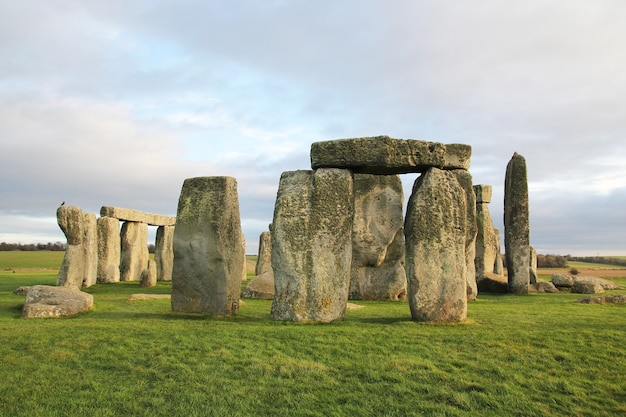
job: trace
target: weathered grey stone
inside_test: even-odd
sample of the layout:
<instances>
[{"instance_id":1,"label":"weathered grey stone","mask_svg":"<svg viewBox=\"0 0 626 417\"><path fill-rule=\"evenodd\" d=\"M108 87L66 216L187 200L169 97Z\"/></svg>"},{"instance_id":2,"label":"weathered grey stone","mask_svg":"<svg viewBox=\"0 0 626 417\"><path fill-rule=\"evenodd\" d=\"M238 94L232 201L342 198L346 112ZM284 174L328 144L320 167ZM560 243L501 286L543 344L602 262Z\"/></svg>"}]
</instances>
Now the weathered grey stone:
<instances>
[{"instance_id":1,"label":"weathered grey stone","mask_svg":"<svg viewBox=\"0 0 626 417\"><path fill-rule=\"evenodd\" d=\"M354 217L352 229L352 255L349 299L362 300L406 300L406 275L404 267L403 194L402 185L398 175L390 176L363 174L354 174Z\"/></svg>"},{"instance_id":2,"label":"weathered grey stone","mask_svg":"<svg viewBox=\"0 0 626 417\"><path fill-rule=\"evenodd\" d=\"M178 204L176 227L174 233L174 262L172 280L172 295L171 302L173 311L214 315L238 315L241 286L241 276L245 259L236 180L231 177L190 177L184 181Z\"/></svg>"},{"instance_id":3,"label":"weathered grey stone","mask_svg":"<svg viewBox=\"0 0 626 417\"><path fill-rule=\"evenodd\" d=\"M577 301L578 303L589 304L622 304L626 303L626 294L609 294L611 295L599 296L590 296L582 298Z\"/></svg>"},{"instance_id":4,"label":"weathered grey stone","mask_svg":"<svg viewBox=\"0 0 626 417\"><path fill-rule=\"evenodd\" d=\"M121 246L120 271L120 281L139 281L141 276L141 272L148 267L149 254L147 245L148 227L146 223L127 221L123 223L120 234Z\"/></svg>"},{"instance_id":5,"label":"weathered grey stone","mask_svg":"<svg viewBox=\"0 0 626 417\"><path fill-rule=\"evenodd\" d=\"M509 292L515 294L528 294L528 285L530 281L530 250L529 217L528 184L526 163L524 157L515 152L507 166L505 179L504 202L505 249L509 288Z\"/></svg>"},{"instance_id":6,"label":"weathered grey stone","mask_svg":"<svg viewBox=\"0 0 626 417\"><path fill-rule=\"evenodd\" d=\"M92 213L87 213L83 212L83 245L82 243L84 254L84 274L82 286L84 287L88 287L96 284L98 271L98 250L97 227L96 216Z\"/></svg>"},{"instance_id":7,"label":"weathered grey stone","mask_svg":"<svg viewBox=\"0 0 626 417\"><path fill-rule=\"evenodd\" d=\"M80 207L62 205L57 210L57 220L60 227L67 239L67 245L64 257L57 278L57 286L73 286L78 288L82 287L86 269L85 261L85 249L84 245L85 233L85 228L84 215Z\"/></svg>"},{"instance_id":8,"label":"weathered grey stone","mask_svg":"<svg viewBox=\"0 0 626 417\"><path fill-rule=\"evenodd\" d=\"M530 246L529 261L530 259L529 270L529 280L530 284L534 284L538 282L537 271L536 273L537 267L537 255L536 251L534 247Z\"/></svg>"},{"instance_id":9,"label":"weathered grey stone","mask_svg":"<svg viewBox=\"0 0 626 417\"><path fill-rule=\"evenodd\" d=\"M118 219L110 217L101 217L97 219L98 259L97 282L104 283L112 283L120 281L120 265L121 251L120 228L120 223Z\"/></svg>"},{"instance_id":10,"label":"weathered grey stone","mask_svg":"<svg viewBox=\"0 0 626 417\"><path fill-rule=\"evenodd\" d=\"M147 213L132 209L108 206L101 207L100 215L103 217L112 217L123 221L144 223L155 226L171 226L175 225L176 217L157 214Z\"/></svg>"},{"instance_id":11,"label":"weathered grey stone","mask_svg":"<svg viewBox=\"0 0 626 417\"><path fill-rule=\"evenodd\" d=\"M465 231L466 235L466 247L465 252L466 270L467 300L475 300L478 294L478 290L475 267L477 227L476 212L476 198L473 187L473 182L471 174L464 170L454 170L450 172L455 174L458 182L465 191L466 203L465 201L466 213L466 227Z\"/></svg>"},{"instance_id":12,"label":"weathered grey stone","mask_svg":"<svg viewBox=\"0 0 626 417\"><path fill-rule=\"evenodd\" d=\"M579 275L573 277L574 281L577 282L591 283L594 284L599 285L605 290L614 290L623 289L623 287L610 280L598 277Z\"/></svg>"},{"instance_id":13,"label":"weathered grey stone","mask_svg":"<svg viewBox=\"0 0 626 417\"><path fill-rule=\"evenodd\" d=\"M501 249L501 240L500 233L499 229L494 229L497 244L497 248L495 261L493 273L500 275L504 275L504 270L503 257Z\"/></svg>"},{"instance_id":14,"label":"weathered grey stone","mask_svg":"<svg viewBox=\"0 0 626 417\"><path fill-rule=\"evenodd\" d=\"M465 320L467 313L467 264L466 260L467 224L466 192L459 183L453 172L432 168L416 180L408 205L405 223L406 255L409 304L413 320L432 322L448 322Z\"/></svg>"},{"instance_id":15,"label":"weathered grey stone","mask_svg":"<svg viewBox=\"0 0 626 417\"><path fill-rule=\"evenodd\" d=\"M152 260L148 260L148 267L141 272L140 281L140 287L151 287L156 286L157 279L156 278L157 273L156 268L156 263Z\"/></svg>"},{"instance_id":16,"label":"weathered grey stone","mask_svg":"<svg viewBox=\"0 0 626 417\"><path fill-rule=\"evenodd\" d=\"M171 281L174 258L173 241L175 226L159 226L157 230L155 242L155 250L154 257L156 265L156 277L158 281Z\"/></svg>"},{"instance_id":17,"label":"weathered grey stone","mask_svg":"<svg viewBox=\"0 0 626 417\"><path fill-rule=\"evenodd\" d=\"M529 292L540 293L558 293L559 291L554 285L553 283L540 280L537 280L536 282L529 285Z\"/></svg>"},{"instance_id":18,"label":"weathered grey stone","mask_svg":"<svg viewBox=\"0 0 626 417\"><path fill-rule=\"evenodd\" d=\"M508 282L507 278L502 275L497 274L488 272L483 272L478 279L478 289L480 293L508 293Z\"/></svg>"},{"instance_id":19,"label":"weathered grey stone","mask_svg":"<svg viewBox=\"0 0 626 417\"><path fill-rule=\"evenodd\" d=\"M281 176L275 207L271 234L272 246L272 265L275 281L275 293L270 316L275 320L284 320L304 322L328 322L343 319L348 298L350 279L352 221L353 217L353 182L351 172L347 170L321 168L315 171L299 171L285 172Z\"/></svg>"},{"instance_id":20,"label":"weathered grey stone","mask_svg":"<svg viewBox=\"0 0 626 417\"><path fill-rule=\"evenodd\" d=\"M574 283L574 278L570 275L560 274L554 273L551 278L551 282L557 287L563 287L570 288L572 287Z\"/></svg>"},{"instance_id":21,"label":"weathered grey stone","mask_svg":"<svg viewBox=\"0 0 626 417\"><path fill-rule=\"evenodd\" d=\"M241 293L241 298L263 299L267 299L269 300L274 298L275 290L274 277L271 269L251 279Z\"/></svg>"},{"instance_id":22,"label":"weathered grey stone","mask_svg":"<svg viewBox=\"0 0 626 417\"><path fill-rule=\"evenodd\" d=\"M76 286L59 287L39 285L31 286L26 295L22 316L25 318L40 318L70 316L89 310L93 305L93 295L80 291Z\"/></svg>"},{"instance_id":23,"label":"weathered grey stone","mask_svg":"<svg viewBox=\"0 0 626 417\"><path fill-rule=\"evenodd\" d=\"M485 272L496 273L496 264L499 257L499 235L497 229L494 228L488 205L486 201L486 196L491 197L491 186L485 185L475 185L474 190L476 197L476 218L477 232L475 248L475 256L474 263L477 279Z\"/></svg>"},{"instance_id":24,"label":"weathered grey stone","mask_svg":"<svg viewBox=\"0 0 626 417\"><path fill-rule=\"evenodd\" d=\"M255 275L259 276L267 272L272 272L271 267L271 235L269 231L260 233L259 242L258 255L256 264L255 269Z\"/></svg>"},{"instance_id":25,"label":"weathered grey stone","mask_svg":"<svg viewBox=\"0 0 626 417\"><path fill-rule=\"evenodd\" d=\"M394 174L424 172L431 167L436 167L442 169L469 169L471 153L470 145L454 144L446 144L408 139L396 139L385 136L377 136L316 142L311 145L311 165L313 169L327 167L350 169L354 172L376 174Z\"/></svg>"},{"instance_id":26,"label":"weathered grey stone","mask_svg":"<svg viewBox=\"0 0 626 417\"><path fill-rule=\"evenodd\" d=\"M599 283L591 281L575 281L571 289L571 293L589 294L602 293L605 291L603 287Z\"/></svg>"}]
</instances>

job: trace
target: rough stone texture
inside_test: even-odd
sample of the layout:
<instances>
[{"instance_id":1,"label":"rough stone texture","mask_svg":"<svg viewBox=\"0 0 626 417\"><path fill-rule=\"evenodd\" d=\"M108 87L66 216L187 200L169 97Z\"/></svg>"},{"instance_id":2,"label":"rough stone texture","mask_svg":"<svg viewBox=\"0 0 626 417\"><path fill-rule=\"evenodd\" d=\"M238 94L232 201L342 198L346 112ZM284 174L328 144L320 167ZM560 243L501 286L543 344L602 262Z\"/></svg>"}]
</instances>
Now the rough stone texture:
<instances>
[{"instance_id":1,"label":"rough stone texture","mask_svg":"<svg viewBox=\"0 0 626 417\"><path fill-rule=\"evenodd\" d=\"M537 255L536 251L534 247L530 246L529 261L530 259L529 268L529 280L530 284L534 284L538 282L537 272Z\"/></svg>"},{"instance_id":2,"label":"rough stone texture","mask_svg":"<svg viewBox=\"0 0 626 417\"><path fill-rule=\"evenodd\" d=\"M123 221L144 223L155 226L171 226L175 225L176 217L142 212L137 210L108 206L101 207L100 215L103 217L112 217Z\"/></svg>"},{"instance_id":3,"label":"rough stone texture","mask_svg":"<svg viewBox=\"0 0 626 417\"><path fill-rule=\"evenodd\" d=\"M241 288L241 276L245 261L245 255L236 180L230 176L188 178L184 182L178 203L176 227L174 233L174 263L172 279L172 308L175 312L198 313L225 316L238 314Z\"/></svg>"},{"instance_id":4,"label":"rough stone texture","mask_svg":"<svg viewBox=\"0 0 626 417\"><path fill-rule=\"evenodd\" d=\"M354 174L354 216L352 228L352 254L349 299L360 300L406 300L406 275L404 265L403 200L403 190L399 175L389 176L365 174Z\"/></svg>"},{"instance_id":5,"label":"rough stone texture","mask_svg":"<svg viewBox=\"0 0 626 417\"><path fill-rule=\"evenodd\" d=\"M396 139L385 136L377 136L316 142L311 145L311 165L313 169L324 167L345 168L359 173L382 174L395 174L424 172L431 167L443 169L470 169L471 146L459 144L446 144L408 139Z\"/></svg>"},{"instance_id":6,"label":"rough stone texture","mask_svg":"<svg viewBox=\"0 0 626 417\"><path fill-rule=\"evenodd\" d=\"M473 186L476 197L476 218L477 232L475 248L475 256L474 263L477 280L482 276L484 272L496 273L496 265L499 254L499 236L496 228L494 228L487 201L491 199L492 187L488 185L477 185Z\"/></svg>"},{"instance_id":7,"label":"rough stone texture","mask_svg":"<svg viewBox=\"0 0 626 417\"><path fill-rule=\"evenodd\" d=\"M271 235L269 231L265 231L260 234L259 240L259 244L257 262L255 268L255 275L258 276L263 274L267 272L272 272L271 261Z\"/></svg>"},{"instance_id":8,"label":"rough stone texture","mask_svg":"<svg viewBox=\"0 0 626 417\"><path fill-rule=\"evenodd\" d=\"M156 286L157 279L156 278L157 273L156 270L156 263L152 260L148 260L148 267L141 272L140 281L140 287L144 287L143 288Z\"/></svg>"},{"instance_id":9,"label":"rough stone texture","mask_svg":"<svg viewBox=\"0 0 626 417\"><path fill-rule=\"evenodd\" d=\"M448 322L465 320L467 313L467 264L466 260L467 224L466 192L459 183L456 176L453 172L432 168L416 180L408 205L405 223L406 261L409 304L413 320L431 322Z\"/></svg>"},{"instance_id":10,"label":"rough stone texture","mask_svg":"<svg viewBox=\"0 0 626 417\"><path fill-rule=\"evenodd\" d=\"M112 283L120 281L120 265L121 251L120 228L120 223L118 219L110 217L101 217L97 219L97 241L98 259L97 282L104 283Z\"/></svg>"},{"instance_id":11,"label":"rough stone texture","mask_svg":"<svg viewBox=\"0 0 626 417\"><path fill-rule=\"evenodd\" d=\"M155 250L154 257L156 265L156 279L159 281L171 281L174 258L173 241L175 226L159 226L157 230L155 242Z\"/></svg>"},{"instance_id":12,"label":"rough stone texture","mask_svg":"<svg viewBox=\"0 0 626 417\"><path fill-rule=\"evenodd\" d=\"M515 294L528 294L528 285L530 281L530 248L528 188L526 163L524 157L515 152L507 166L505 179L504 202L505 250L509 288L509 292Z\"/></svg>"},{"instance_id":13,"label":"rough stone texture","mask_svg":"<svg viewBox=\"0 0 626 417\"><path fill-rule=\"evenodd\" d=\"M347 170L321 168L315 171L295 171L282 173L277 195L271 233L272 247L272 265L275 281L275 292L271 312L272 319L305 322L328 322L343 319L347 303L350 280L352 222L353 218L353 181L351 172Z\"/></svg>"},{"instance_id":14,"label":"rough stone texture","mask_svg":"<svg viewBox=\"0 0 626 417\"><path fill-rule=\"evenodd\" d=\"M538 293L558 293L559 291L554 285L553 283L540 280L539 280L529 285L529 292Z\"/></svg>"},{"instance_id":15,"label":"rough stone texture","mask_svg":"<svg viewBox=\"0 0 626 417\"><path fill-rule=\"evenodd\" d=\"M563 287L570 288L574 285L574 280L573 276L569 275L561 274L553 274L551 278L551 282L557 287Z\"/></svg>"},{"instance_id":16,"label":"rough stone texture","mask_svg":"<svg viewBox=\"0 0 626 417\"><path fill-rule=\"evenodd\" d=\"M59 226L67 238L67 245L65 254L57 278L57 286L73 286L78 288L82 287L85 274L85 249L84 245L85 235L85 230L84 215L80 207L62 205L57 210L57 219Z\"/></svg>"},{"instance_id":17,"label":"rough stone texture","mask_svg":"<svg viewBox=\"0 0 626 417\"><path fill-rule=\"evenodd\" d=\"M81 291L76 287L72 286L66 287L59 287L39 285L31 286L26 295L22 316L25 318L40 318L70 316L89 310L93 305L93 296Z\"/></svg>"},{"instance_id":18,"label":"rough stone texture","mask_svg":"<svg viewBox=\"0 0 626 417\"><path fill-rule=\"evenodd\" d=\"M465 191L466 203L466 238L465 242L466 246L465 252L466 272L467 296L468 300L475 300L478 294L478 290L475 267L477 227L476 212L476 197L474 192L472 176L469 172L462 170L454 170L450 172L455 174L458 182Z\"/></svg>"},{"instance_id":19,"label":"rough stone texture","mask_svg":"<svg viewBox=\"0 0 626 417\"><path fill-rule=\"evenodd\" d=\"M148 227L146 223L127 221L123 223L120 234L121 244L120 273L120 281L139 281L141 276L141 272L148 267L149 254L147 245Z\"/></svg>"},{"instance_id":20,"label":"rough stone texture","mask_svg":"<svg viewBox=\"0 0 626 417\"><path fill-rule=\"evenodd\" d=\"M508 293L508 282L507 278L502 275L497 274L493 273L485 272L478 278L478 288L479 292L492 293Z\"/></svg>"},{"instance_id":21,"label":"rough stone texture","mask_svg":"<svg viewBox=\"0 0 626 417\"><path fill-rule=\"evenodd\" d=\"M84 262L84 274L82 286L87 287L97 284L98 266L98 248L97 227L96 214L83 212L83 231L84 235L83 240Z\"/></svg>"},{"instance_id":22,"label":"rough stone texture","mask_svg":"<svg viewBox=\"0 0 626 417\"><path fill-rule=\"evenodd\" d=\"M259 275L258 275L251 279L241 293L241 298L264 299L274 299L275 289L274 278L272 270L269 270Z\"/></svg>"},{"instance_id":23,"label":"rough stone texture","mask_svg":"<svg viewBox=\"0 0 626 417\"><path fill-rule=\"evenodd\" d=\"M597 296L590 296L582 298L577 301L578 303L589 304L622 304L626 303L626 294L609 294L611 295Z\"/></svg>"},{"instance_id":24,"label":"rough stone texture","mask_svg":"<svg viewBox=\"0 0 626 417\"><path fill-rule=\"evenodd\" d=\"M504 275L504 269L503 258L501 248L501 242L500 233L499 229L494 229L495 234L497 243L497 248L494 269L493 273L500 275Z\"/></svg>"},{"instance_id":25,"label":"rough stone texture","mask_svg":"<svg viewBox=\"0 0 626 417\"><path fill-rule=\"evenodd\" d=\"M603 287L599 283L591 281L575 281L571 289L571 293L589 294L602 293L605 291Z\"/></svg>"},{"instance_id":26,"label":"rough stone texture","mask_svg":"<svg viewBox=\"0 0 626 417\"><path fill-rule=\"evenodd\" d=\"M610 280L602 278L590 276L574 276L574 281L577 282L591 283L594 284L599 285L605 290L614 290L623 289L623 287Z\"/></svg>"}]
</instances>

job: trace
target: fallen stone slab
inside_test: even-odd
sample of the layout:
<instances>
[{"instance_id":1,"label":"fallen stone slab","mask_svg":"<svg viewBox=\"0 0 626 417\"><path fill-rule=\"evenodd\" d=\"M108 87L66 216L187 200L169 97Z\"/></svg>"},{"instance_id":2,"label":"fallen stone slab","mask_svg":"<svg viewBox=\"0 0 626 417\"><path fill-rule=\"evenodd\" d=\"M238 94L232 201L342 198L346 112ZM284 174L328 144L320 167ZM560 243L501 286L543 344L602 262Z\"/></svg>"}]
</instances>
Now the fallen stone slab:
<instances>
[{"instance_id":1,"label":"fallen stone slab","mask_svg":"<svg viewBox=\"0 0 626 417\"><path fill-rule=\"evenodd\" d=\"M508 282L507 277L493 273L488 272L484 272L477 277L478 289L479 293L508 293Z\"/></svg>"},{"instance_id":2,"label":"fallen stone slab","mask_svg":"<svg viewBox=\"0 0 626 417\"><path fill-rule=\"evenodd\" d=\"M118 219L118 220L144 223L155 226L171 226L175 225L176 217L157 214L147 213L132 209L109 206L102 206L99 214L103 217L110 217Z\"/></svg>"},{"instance_id":3,"label":"fallen stone slab","mask_svg":"<svg viewBox=\"0 0 626 417\"><path fill-rule=\"evenodd\" d=\"M269 300L273 299L275 294L274 277L272 269L252 278L241 293L241 298L260 299L265 299Z\"/></svg>"},{"instance_id":4,"label":"fallen stone slab","mask_svg":"<svg viewBox=\"0 0 626 417\"><path fill-rule=\"evenodd\" d=\"M459 169L468 170L470 165L471 146L460 144L446 144L410 139L395 139L388 136L377 136L316 142L311 145L311 165L313 169L322 168L338 168L349 169L358 173L381 174L385 175L411 173L422 173L432 167L446 170Z\"/></svg>"},{"instance_id":5,"label":"fallen stone slab","mask_svg":"<svg viewBox=\"0 0 626 417\"><path fill-rule=\"evenodd\" d=\"M626 304L626 294L610 294L612 295L598 296L590 296L582 298L577 301L578 303L587 304Z\"/></svg>"},{"instance_id":6,"label":"fallen stone slab","mask_svg":"<svg viewBox=\"0 0 626 417\"><path fill-rule=\"evenodd\" d=\"M128 297L127 301L153 300L158 299L171 299L171 294L133 294Z\"/></svg>"},{"instance_id":7,"label":"fallen stone slab","mask_svg":"<svg viewBox=\"0 0 626 417\"><path fill-rule=\"evenodd\" d=\"M90 310L93 305L93 296L74 287L36 285L30 287L27 292L22 316L25 318L38 318L57 317L72 316Z\"/></svg>"},{"instance_id":8,"label":"fallen stone slab","mask_svg":"<svg viewBox=\"0 0 626 417\"><path fill-rule=\"evenodd\" d=\"M534 293L556 293L560 292L558 288L556 288L554 284L550 282L544 281L537 281L536 283L530 284L529 285L529 292Z\"/></svg>"},{"instance_id":9,"label":"fallen stone slab","mask_svg":"<svg viewBox=\"0 0 626 417\"><path fill-rule=\"evenodd\" d=\"M571 288L571 293L589 294L602 293L605 291L602 285L598 283L594 282L580 281L576 281Z\"/></svg>"}]
</instances>

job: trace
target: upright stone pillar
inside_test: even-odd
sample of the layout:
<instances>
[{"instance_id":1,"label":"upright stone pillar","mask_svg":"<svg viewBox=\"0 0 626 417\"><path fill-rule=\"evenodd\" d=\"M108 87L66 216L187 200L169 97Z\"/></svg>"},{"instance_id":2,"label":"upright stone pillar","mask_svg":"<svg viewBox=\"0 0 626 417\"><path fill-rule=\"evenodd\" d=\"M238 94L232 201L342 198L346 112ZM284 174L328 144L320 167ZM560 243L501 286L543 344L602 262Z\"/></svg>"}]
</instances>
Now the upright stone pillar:
<instances>
[{"instance_id":1,"label":"upright stone pillar","mask_svg":"<svg viewBox=\"0 0 626 417\"><path fill-rule=\"evenodd\" d=\"M227 315L238 314L242 271L245 259L236 180L231 177L199 177L185 179L179 198L173 244L174 252L174 260L172 280L172 309L177 312L198 313L213 315Z\"/></svg>"},{"instance_id":2,"label":"upright stone pillar","mask_svg":"<svg viewBox=\"0 0 626 417\"><path fill-rule=\"evenodd\" d=\"M465 170L454 170L450 172L455 174L459 185L465 190L466 223L465 250L466 272L467 296L468 300L476 300L478 293L478 289L474 262L476 251L477 224L476 219L476 198L473 187L473 182L471 174Z\"/></svg>"},{"instance_id":3,"label":"upright stone pillar","mask_svg":"<svg viewBox=\"0 0 626 417\"><path fill-rule=\"evenodd\" d=\"M282 173L277 195L271 233L272 249L272 266L275 282L275 292L271 312L271 319L304 322L328 322L343 319L347 303L350 280L351 244L353 213L353 183L351 171L342 169L321 168L314 171L295 171Z\"/></svg>"},{"instance_id":4,"label":"upright stone pillar","mask_svg":"<svg viewBox=\"0 0 626 417\"><path fill-rule=\"evenodd\" d=\"M174 257L173 244L173 239L175 226L158 226L155 241L155 254L154 258L156 266L156 277L158 281L171 281Z\"/></svg>"},{"instance_id":5,"label":"upright stone pillar","mask_svg":"<svg viewBox=\"0 0 626 417\"><path fill-rule=\"evenodd\" d=\"M467 263L466 259L467 239L467 211L466 190L460 185L454 172L431 168L416 180L407 208L405 224L406 260L409 304L413 320L429 322L453 322L465 320L467 315Z\"/></svg>"},{"instance_id":6,"label":"upright stone pillar","mask_svg":"<svg viewBox=\"0 0 626 417\"><path fill-rule=\"evenodd\" d=\"M255 269L255 275L259 276L271 270L271 235L269 231L265 231L260 234L259 241L258 255L256 264Z\"/></svg>"},{"instance_id":7,"label":"upright stone pillar","mask_svg":"<svg viewBox=\"0 0 626 417\"><path fill-rule=\"evenodd\" d=\"M475 265L477 280L481 280L485 272L490 273L496 273L496 262L499 255L499 239L498 232L494 227L493 222L488 205L491 201L492 193L492 187L489 185L475 185L474 189L476 197L476 219L477 229Z\"/></svg>"},{"instance_id":8,"label":"upright stone pillar","mask_svg":"<svg viewBox=\"0 0 626 417\"><path fill-rule=\"evenodd\" d=\"M83 213L83 227L84 237L83 241L84 259L84 270L83 287L89 287L97 283L98 263L97 232L97 223L95 213Z\"/></svg>"},{"instance_id":9,"label":"upright stone pillar","mask_svg":"<svg viewBox=\"0 0 626 417\"><path fill-rule=\"evenodd\" d=\"M354 216L352 232L352 251L351 274L349 298L357 300L406 300L406 275L404 265L403 194L402 184L398 175L354 174Z\"/></svg>"},{"instance_id":10,"label":"upright stone pillar","mask_svg":"<svg viewBox=\"0 0 626 417\"><path fill-rule=\"evenodd\" d=\"M501 248L501 238L499 229L493 229L496 237L497 246L496 255L494 267L494 271L493 272L497 275L504 276L504 269L502 253Z\"/></svg>"},{"instance_id":11,"label":"upright stone pillar","mask_svg":"<svg viewBox=\"0 0 626 417\"><path fill-rule=\"evenodd\" d=\"M76 206L68 206L62 205L57 210L57 221L60 227L67 239L67 245L65 255L57 277L57 286L72 286L78 288L82 287L85 271L85 250L83 245L85 236L84 223L84 218L82 210Z\"/></svg>"},{"instance_id":12,"label":"upright stone pillar","mask_svg":"<svg viewBox=\"0 0 626 417\"><path fill-rule=\"evenodd\" d=\"M148 267L149 254L147 246L148 228L147 224L138 222L128 221L123 223L120 234L121 244L120 277L121 281L139 281L141 277L141 272Z\"/></svg>"},{"instance_id":13,"label":"upright stone pillar","mask_svg":"<svg viewBox=\"0 0 626 417\"><path fill-rule=\"evenodd\" d=\"M505 179L504 202L505 250L508 278L508 288L510 293L517 294L527 294L530 277L530 250L529 217L528 187L526 161L523 156L515 153L507 166Z\"/></svg>"},{"instance_id":14,"label":"upright stone pillar","mask_svg":"<svg viewBox=\"0 0 626 417\"><path fill-rule=\"evenodd\" d=\"M97 218L98 260L97 282L104 283L112 283L120 281L120 265L121 251L120 228L120 223L118 219L105 216Z\"/></svg>"}]
</instances>

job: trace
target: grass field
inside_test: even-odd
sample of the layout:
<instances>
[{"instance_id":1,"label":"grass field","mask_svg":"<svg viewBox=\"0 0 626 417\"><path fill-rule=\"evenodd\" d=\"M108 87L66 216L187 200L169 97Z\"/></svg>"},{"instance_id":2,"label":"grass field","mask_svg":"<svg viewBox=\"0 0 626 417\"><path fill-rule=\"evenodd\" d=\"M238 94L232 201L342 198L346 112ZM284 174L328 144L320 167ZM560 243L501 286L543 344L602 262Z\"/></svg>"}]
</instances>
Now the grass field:
<instances>
[{"instance_id":1,"label":"grass field","mask_svg":"<svg viewBox=\"0 0 626 417\"><path fill-rule=\"evenodd\" d=\"M469 305L468 321L457 325L422 324L411 321L406 302L356 302L366 308L347 311L345 321L322 325L305 325L270 321L270 301L246 299L238 317L214 318L172 312L168 300L126 301L133 292L170 293L167 282L149 289L140 289L137 283L99 284L86 290L94 295L96 309L71 319L20 319L23 298L10 292L18 286L37 283L54 284L57 272L44 259L8 259L0 254L0 416L388 416L626 416L626 306L584 305L575 303L580 294L482 295ZM626 273L614 280L626 286Z\"/></svg>"}]
</instances>

